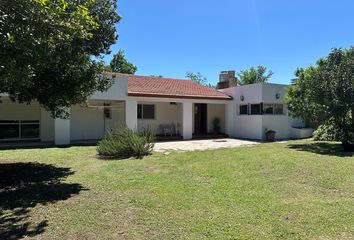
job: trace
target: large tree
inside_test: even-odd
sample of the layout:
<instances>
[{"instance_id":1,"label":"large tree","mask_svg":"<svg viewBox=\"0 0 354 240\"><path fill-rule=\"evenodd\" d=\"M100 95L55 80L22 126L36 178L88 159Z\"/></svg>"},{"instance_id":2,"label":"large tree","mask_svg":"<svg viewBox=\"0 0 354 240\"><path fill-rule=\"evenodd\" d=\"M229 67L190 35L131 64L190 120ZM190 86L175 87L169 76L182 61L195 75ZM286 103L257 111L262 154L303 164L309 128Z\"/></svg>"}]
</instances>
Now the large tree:
<instances>
[{"instance_id":1,"label":"large tree","mask_svg":"<svg viewBox=\"0 0 354 240\"><path fill-rule=\"evenodd\" d=\"M323 123L331 122L339 132L340 139L345 146L353 145L354 141L354 51L354 47L347 49L332 49L331 53L326 57L318 60L315 66L311 66L305 69L298 69L296 72L296 78L287 93L286 101L291 115L296 117L300 117L312 122Z\"/></svg>"},{"instance_id":2,"label":"large tree","mask_svg":"<svg viewBox=\"0 0 354 240\"><path fill-rule=\"evenodd\" d=\"M110 84L109 80L98 75L103 69L103 65L94 59L110 52L109 48L117 39L115 24L119 22L120 17L116 12L117 5L115 0L88 0L84 1L70 0L2 0L0 4L0 92L9 94L11 100L23 103L29 103L34 100L39 102L43 107L57 116L61 116L65 107L84 102L90 94L97 90L105 90Z\"/></svg>"},{"instance_id":3,"label":"large tree","mask_svg":"<svg viewBox=\"0 0 354 240\"><path fill-rule=\"evenodd\" d=\"M207 78L203 76L200 72L194 73L189 71L187 72L186 73L186 78L192 81L202 85L207 85Z\"/></svg>"},{"instance_id":4,"label":"large tree","mask_svg":"<svg viewBox=\"0 0 354 240\"><path fill-rule=\"evenodd\" d=\"M110 67L111 71L121 73L133 74L137 71L137 67L133 64L128 61L125 57L124 51L120 50L119 49L118 53L113 55L113 58L110 63Z\"/></svg>"},{"instance_id":5,"label":"large tree","mask_svg":"<svg viewBox=\"0 0 354 240\"><path fill-rule=\"evenodd\" d=\"M246 70L242 70L237 74L239 79L238 82L241 85L251 84L256 83L267 82L274 73L272 71L268 71L267 73L267 68L261 65L257 67L251 67L250 69Z\"/></svg>"}]
</instances>

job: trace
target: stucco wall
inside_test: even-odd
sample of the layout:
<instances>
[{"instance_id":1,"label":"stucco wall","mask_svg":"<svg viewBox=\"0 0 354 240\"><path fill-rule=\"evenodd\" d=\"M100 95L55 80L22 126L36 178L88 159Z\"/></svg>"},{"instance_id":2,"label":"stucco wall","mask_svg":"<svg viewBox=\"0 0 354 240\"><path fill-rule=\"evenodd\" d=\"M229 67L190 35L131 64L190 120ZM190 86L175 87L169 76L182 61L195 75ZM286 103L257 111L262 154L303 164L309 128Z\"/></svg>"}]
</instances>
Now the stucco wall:
<instances>
[{"instance_id":1,"label":"stucco wall","mask_svg":"<svg viewBox=\"0 0 354 240\"><path fill-rule=\"evenodd\" d=\"M10 100L3 97L2 97L0 105L0 120L40 120L40 114L41 112L39 104L35 102L29 105L25 104L20 104L16 102L15 103Z\"/></svg>"},{"instance_id":2,"label":"stucco wall","mask_svg":"<svg viewBox=\"0 0 354 240\"><path fill-rule=\"evenodd\" d=\"M215 117L218 117L220 120L220 129L221 133L225 133L225 104L207 104L207 123L208 127L207 128L209 133L212 133L213 131L213 121Z\"/></svg>"},{"instance_id":3,"label":"stucco wall","mask_svg":"<svg viewBox=\"0 0 354 240\"><path fill-rule=\"evenodd\" d=\"M110 130L116 126L125 122L124 117L124 108L117 109L113 106L112 113L112 119L104 119L103 110L102 108L93 108L83 107L79 105L71 106L70 127L70 132L71 140L88 140L99 139L103 138L106 132ZM111 103L112 107L115 103L105 101L105 103ZM124 106L124 104L120 104L119 106ZM104 105L102 101L101 106Z\"/></svg>"},{"instance_id":4,"label":"stucco wall","mask_svg":"<svg viewBox=\"0 0 354 240\"><path fill-rule=\"evenodd\" d=\"M150 127L154 132L156 134L162 134L161 130L159 126L161 124L170 124L174 123L176 126L178 122L181 127L182 125L182 105L181 103L177 103L177 105L172 105L168 102L143 102L139 101L138 104L151 104L155 105L155 119L138 119L138 130L142 130L142 129Z\"/></svg>"},{"instance_id":5,"label":"stucco wall","mask_svg":"<svg viewBox=\"0 0 354 240\"><path fill-rule=\"evenodd\" d=\"M288 116L288 112L284 102L287 86L279 84L260 83L250 85L240 86L223 90L222 91L230 95L234 98L232 107L236 108L234 112L235 116L230 117L233 126L231 135L235 137L263 140L265 139L265 133L266 129L276 131L276 138L281 139L292 138L292 127L303 127L304 125L302 121ZM251 104L253 103L284 104L284 115L239 115L239 104ZM243 96L245 100L241 101L241 96ZM277 93L279 96L278 100L276 97Z\"/></svg>"},{"instance_id":6,"label":"stucco wall","mask_svg":"<svg viewBox=\"0 0 354 240\"><path fill-rule=\"evenodd\" d=\"M41 108L41 118L40 122L41 140L46 142L47 141L54 141L55 136L54 123L54 118L52 118L51 114L45 110L46 109Z\"/></svg>"},{"instance_id":7,"label":"stucco wall","mask_svg":"<svg viewBox=\"0 0 354 240\"><path fill-rule=\"evenodd\" d=\"M0 105L0 120L40 120L40 137L41 141L54 141L54 120L51 116L49 112L40 107L40 106L37 102L33 102L29 105L25 104L21 104L17 102L13 102L6 97L2 97Z\"/></svg>"},{"instance_id":8,"label":"stucco wall","mask_svg":"<svg viewBox=\"0 0 354 240\"><path fill-rule=\"evenodd\" d=\"M100 92L98 91L93 94L90 98L90 99L95 100L125 100L127 97L128 85L128 81L127 77L122 76L118 76L120 77L113 78L113 85L105 92ZM111 78L112 80L112 76L108 76Z\"/></svg>"},{"instance_id":9,"label":"stucco wall","mask_svg":"<svg viewBox=\"0 0 354 240\"><path fill-rule=\"evenodd\" d=\"M260 115L237 115L235 119L236 128L235 129L235 137L239 138L248 139L253 139L258 140L262 139L262 116Z\"/></svg>"}]
</instances>

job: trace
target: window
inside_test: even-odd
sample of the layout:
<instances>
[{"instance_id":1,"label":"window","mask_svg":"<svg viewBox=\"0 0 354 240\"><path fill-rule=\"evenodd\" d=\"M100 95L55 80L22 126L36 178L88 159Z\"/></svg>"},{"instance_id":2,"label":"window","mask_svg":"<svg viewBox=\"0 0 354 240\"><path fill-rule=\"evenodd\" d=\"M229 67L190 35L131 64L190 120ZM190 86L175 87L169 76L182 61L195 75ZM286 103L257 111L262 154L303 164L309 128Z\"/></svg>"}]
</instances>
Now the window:
<instances>
[{"instance_id":1,"label":"window","mask_svg":"<svg viewBox=\"0 0 354 240\"><path fill-rule=\"evenodd\" d=\"M39 138L39 131L40 133L39 126L39 121L21 121L20 123L21 135L21 139L34 139Z\"/></svg>"},{"instance_id":2,"label":"window","mask_svg":"<svg viewBox=\"0 0 354 240\"><path fill-rule=\"evenodd\" d=\"M283 115L284 113L283 108L283 104L274 104L274 114L279 115Z\"/></svg>"},{"instance_id":3,"label":"window","mask_svg":"<svg viewBox=\"0 0 354 240\"><path fill-rule=\"evenodd\" d=\"M6 121L8 120L4 121L0 121L0 140L11 140L32 139L39 139L40 135L40 125L38 120L32 121L22 121L12 120Z\"/></svg>"},{"instance_id":4,"label":"window","mask_svg":"<svg viewBox=\"0 0 354 240\"><path fill-rule=\"evenodd\" d=\"M261 104L251 104L251 115L260 115L261 113Z\"/></svg>"},{"instance_id":5,"label":"window","mask_svg":"<svg viewBox=\"0 0 354 240\"><path fill-rule=\"evenodd\" d=\"M104 118L107 119L111 119L112 117L112 113L111 109L110 104L104 104Z\"/></svg>"},{"instance_id":6,"label":"window","mask_svg":"<svg viewBox=\"0 0 354 240\"><path fill-rule=\"evenodd\" d=\"M239 114L242 115L248 115L248 105L240 105Z\"/></svg>"},{"instance_id":7,"label":"window","mask_svg":"<svg viewBox=\"0 0 354 240\"><path fill-rule=\"evenodd\" d=\"M273 105L273 104L263 104L263 114L273 114L273 108L274 110Z\"/></svg>"},{"instance_id":8,"label":"window","mask_svg":"<svg viewBox=\"0 0 354 240\"><path fill-rule=\"evenodd\" d=\"M137 115L138 119L155 119L155 105L151 104L138 104L137 109Z\"/></svg>"}]
</instances>

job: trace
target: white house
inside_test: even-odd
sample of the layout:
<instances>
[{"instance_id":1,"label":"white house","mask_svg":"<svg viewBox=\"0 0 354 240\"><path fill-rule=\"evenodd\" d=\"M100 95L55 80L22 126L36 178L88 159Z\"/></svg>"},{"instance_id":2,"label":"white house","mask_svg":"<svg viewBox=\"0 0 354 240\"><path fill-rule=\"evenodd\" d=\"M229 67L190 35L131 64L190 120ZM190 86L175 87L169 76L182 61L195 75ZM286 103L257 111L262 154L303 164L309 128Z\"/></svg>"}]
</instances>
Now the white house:
<instances>
[{"instance_id":1,"label":"white house","mask_svg":"<svg viewBox=\"0 0 354 240\"><path fill-rule=\"evenodd\" d=\"M106 132L121 124L125 124L129 127L140 130L149 127L158 135L167 136L179 136L185 139L191 139L195 136L214 134L213 119L218 118L220 122L220 133L233 137L251 139L264 140L266 130L275 130L278 139L307 137L309 133L305 132L298 127L303 127L302 121L294 119L288 116L286 107L283 102L286 86L274 84L256 84L223 89L219 91L190 81L156 77L139 76L126 74L104 73L113 79L114 85L106 92L97 92L90 97L87 105L81 106L77 105L70 107L70 119L54 118L35 101L29 105L12 102L4 93L1 98L0 109L0 142L19 141L23 140L49 142L53 142L58 145L90 140L97 140L103 138Z\"/></svg>"}]
</instances>

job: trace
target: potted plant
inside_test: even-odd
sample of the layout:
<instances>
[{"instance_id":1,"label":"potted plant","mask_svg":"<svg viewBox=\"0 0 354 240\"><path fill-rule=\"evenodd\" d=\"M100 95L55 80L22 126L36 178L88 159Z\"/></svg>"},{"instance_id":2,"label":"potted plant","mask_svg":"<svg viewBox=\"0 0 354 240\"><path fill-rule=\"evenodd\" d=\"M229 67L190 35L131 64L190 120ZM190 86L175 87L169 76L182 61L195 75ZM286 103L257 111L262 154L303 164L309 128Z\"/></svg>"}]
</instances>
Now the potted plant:
<instances>
[{"instance_id":1,"label":"potted plant","mask_svg":"<svg viewBox=\"0 0 354 240\"><path fill-rule=\"evenodd\" d=\"M266 141L270 142L274 142L275 141L275 137L276 131L272 130L267 130L265 134L266 136Z\"/></svg>"},{"instance_id":2,"label":"potted plant","mask_svg":"<svg viewBox=\"0 0 354 240\"><path fill-rule=\"evenodd\" d=\"M220 119L217 117L215 117L212 122L213 126L214 135L215 134L219 134L220 132Z\"/></svg>"}]
</instances>

